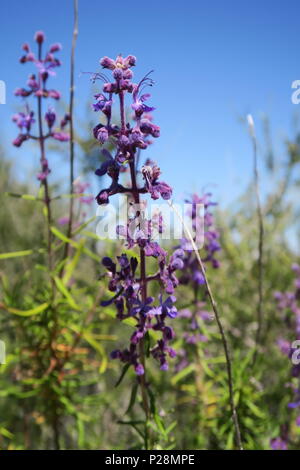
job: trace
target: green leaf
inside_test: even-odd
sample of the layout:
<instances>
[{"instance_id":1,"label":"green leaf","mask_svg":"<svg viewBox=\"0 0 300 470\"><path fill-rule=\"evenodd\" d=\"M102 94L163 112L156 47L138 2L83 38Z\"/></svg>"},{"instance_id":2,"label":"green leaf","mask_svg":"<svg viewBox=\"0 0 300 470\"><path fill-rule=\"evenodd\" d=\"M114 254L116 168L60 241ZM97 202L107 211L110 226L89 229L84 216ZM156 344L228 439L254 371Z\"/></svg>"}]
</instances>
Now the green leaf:
<instances>
[{"instance_id":1,"label":"green leaf","mask_svg":"<svg viewBox=\"0 0 300 470\"><path fill-rule=\"evenodd\" d=\"M175 427L177 423L177 421L173 421L166 430L167 431L165 431L168 436L170 433Z\"/></svg>"},{"instance_id":2,"label":"green leaf","mask_svg":"<svg viewBox=\"0 0 300 470\"><path fill-rule=\"evenodd\" d=\"M130 400L128 407L125 413L126 414L128 414L131 410L135 403L138 389L138 383L135 383L132 388Z\"/></svg>"},{"instance_id":3,"label":"green leaf","mask_svg":"<svg viewBox=\"0 0 300 470\"><path fill-rule=\"evenodd\" d=\"M77 416L77 423L78 441L78 447L81 448L84 446L84 438L85 434L84 429L84 424L82 420Z\"/></svg>"},{"instance_id":4,"label":"green leaf","mask_svg":"<svg viewBox=\"0 0 300 470\"><path fill-rule=\"evenodd\" d=\"M26 200L30 200L34 201L41 200L33 195L27 194L19 194L7 192L3 194L6 196L14 197L16 198L20 198Z\"/></svg>"},{"instance_id":5,"label":"green leaf","mask_svg":"<svg viewBox=\"0 0 300 470\"><path fill-rule=\"evenodd\" d=\"M51 199L53 200L66 199L70 199L74 198L75 199L83 197L91 197L91 194L78 193L75 193L71 194L63 194L56 196L53 198Z\"/></svg>"},{"instance_id":6,"label":"green leaf","mask_svg":"<svg viewBox=\"0 0 300 470\"><path fill-rule=\"evenodd\" d=\"M250 400L246 400L245 402L246 404L255 416L259 418L264 419L265 417L264 413L252 402Z\"/></svg>"},{"instance_id":7,"label":"green leaf","mask_svg":"<svg viewBox=\"0 0 300 470\"><path fill-rule=\"evenodd\" d=\"M174 385L191 373L195 370L195 366L194 364L190 364L190 365L178 372L176 375L172 377L171 381L172 385Z\"/></svg>"},{"instance_id":8,"label":"green leaf","mask_svg":"<svg viewBox=\"0 0 300 470\"><path fill-rule=\"evenodd\" d=\"M70 245L75 247L78 248L78 243L69 238L57 229L56 227L52 226L51 228L51 232L58 238L66 243L69 243Z\"/></svg>"},{"instance_id":9,"label":"green leaf","mask_svg":"<svg viewBox=\"0 0 300 470\"><path fill-rule=\"evenodd\" d=\"M0 259L5 259L18 257L27 256L33 254L34 251L32 250L25 250L21 251L5 253L1 253L0 255Z\"/></svg>"},{"instance_id":10,"label":"green leaf","mask_svg":"<svg viewBox=\"0 0 300 470\"><path fill-rule=\"evenodd\" d=\"M142 439L144 441L145 441L145 437L144 435L137 426L137 424L140 424L145 425L145 422L143 421L119 421L116 423L123 425L128 425L132 427L139 435Z\"/></svg>"},{"instance_id":11,"label":"green leaf","mask_svg":"<svg viewBox=\"0 0 300 470\"><path fill-rule=\"evenodd\" d=\"M0 427L0 435L1 435L9 439L12 439L13 438L13 434L9 431L3 427Z\"/></svg>"},{"instance_id":12,"label":"green leaf","mask_svg":"<svg viewBox=\"0 0 300 470\"><path fill-rule=\"evenodd\" d=\"M157 414L159 413L155 413L154 416L154 420L156 424L158 432L166 439L167 439L167 435L164 426L164 424L161 417Z\"/></svg>"},{"instance_id":13,"label":"green leaf","mask_svg":"<svg viewBox=\"0 0 300 470\"><path fill-rule=\"evenodd\" d=\"M44 303L34 308L27 310L21 310L11 307L5 306L4 304L0 304L0 308L2 308L10 313L20 316L27 317L39 314L40 313L47 309L49 305L49 303Z\"/></svg>"},{"instance_id":14,"label":"green leaf","mask_svg":"<svg viewBox=\"0 0 300 470\"><path fill-rule=\"evenodd\" d=\"M65 273L63 279L64 286L65 285L69 282L78 263L81 255L83 251L83 239L79 244L79 246L75 253L75 255L71 261L71 262L68 263L65 268Z\"/></svg>"},{"instance_id":15,"label":"green leaf","mask_svg":"<svg viewBox=\"0 0 300 470\"><path fill-rule=\"evenodd\" d=\"M91 223L97 219L97 218L98 217L94 216L92 217L78 227L73 233L73 235L77 235L78 234L83 230Z\"/></svg>"}]
</instances>

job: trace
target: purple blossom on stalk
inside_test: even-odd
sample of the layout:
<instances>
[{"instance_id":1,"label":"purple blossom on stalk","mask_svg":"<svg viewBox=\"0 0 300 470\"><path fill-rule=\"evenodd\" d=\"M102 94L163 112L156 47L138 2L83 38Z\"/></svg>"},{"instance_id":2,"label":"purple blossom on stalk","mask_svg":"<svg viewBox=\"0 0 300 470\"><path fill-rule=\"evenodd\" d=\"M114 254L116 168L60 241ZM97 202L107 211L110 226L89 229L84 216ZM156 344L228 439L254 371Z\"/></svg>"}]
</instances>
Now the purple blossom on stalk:
<instances>
[{"instance_id":1,"label":"purple blossom on stalk","mask_svg":"<svg viewBox=\"0 0 300 470\"><path fill-rule=\"evenodd\" d=\"M31 50L29 44L25 43L22 47L24 54L19 61L23 64L32 63L36 68L36 73L30 74L25 87L16 89L15 95L24 99L33 96L39 100L47 98L52 98L56 100L60 99L60 93L56 90L47 88L48 77L55 74L54 69L60 66L61 62L53 55L61 49L61 45L57 43L52 45L42 58L42 46L45 41L45 35L41 30L35 34L34 38L38 46L38 52L36 56ZM67 122L66 118L62 121L60 129L54 129L56 118L55 110L50 106L44 116L45 121L48 129L48 133L36 136L31 134L31 130L36 121L34 118L34 113L30 108L28 103L26 103L26 112L20 112L14 115L12 119L19 128L19 135L14 139L13 145L19 147L26 141L32 139L44 141L49 138L53 138L62 142L69 141L69 135L62 131ZM48 163L44 156L41 160L41 171L37 176L38 180L45 181L50 171ZM42 121L39 114L38 119Z\"/></svg>"},{"instance_id":2,"label":"purple blossom on stalk","mask_svg":"<svg viewBox=\"0 0 300 470\"><path fill-rule=\"evenodd\" d=\"M123 350L118 349L112 352L111 357L127 364L132 365L137 375L143 377L146 372L141 346L150 329L161 333L160 337L150 349L149 354L159 362L161 370L168 370L168 358L173 358L177 354L168 344L174 337L174 330L166 323L170 319L174 319L177 315L175 304L174 290L179 282L174 272L182 268L184 252L180 249L175 251L171 256L154 240L153 233L154 229L162 230L162 221L160 216L148 221L140 215L142 211L138 210L130 216L127 226L118 226L117 233L125 238L128 248L138 248L140 252L140 262L133 256L129 257L125 254L118 256L116 262L106 256L102 262L108 273L108 288L113 294L108 300L102 301L103 307L114 303L117 313L117 317L120 321L130 318L135 319L135 330L131 336L129 346ZM147 148L150 143L149 136L158 138L160 134L159 128L146 113L152 112L154 108L146 105L145 101L150 98L150 94L143 94L143 90L154 83L148 74L137 84L132 82L133 74L131 69L136 63L136 58L131 55L124 58L120 55L114 60L106 56L99 61L102 67L111 71L112 77L111 82L105 73L97 73L92 76L93 81L98 79L104 82L101 92L95 95L96 102L93 106L94 111L103 113L101 121L92 131L101 146L110 141L116 150L113 156L106 148L101 151L104 159L95 175L101 176L108 175L112 181L109 187L101 190L96 197L98 204L107 204L112 195L120 193L126 194L133 203L140 205L140 195L149 193L152 199L169 199L173 191L168 184L159 180L160 170L153 162L147 161L141 172L143 179L143 186L138 186L136 175L136 159L140 151ZM151 281L158 282L161 287L161 294L157 302L153 297L147 295L147 287ZM126 122L125 109L125 95L132 95L131 107L134 112L134 123ZM149 256L157 261L157 272L151 276L146 274L146 261ZM120 124L111 124L112 106L119 100L120 112ZM123 168L130 168L131 186L124 186L119 182Z\"/></svg>"},{"instance_id":3,"label":"purple blossom on stalk","mask_svg":"<svg viewBox=\"0 0 300 470\"><path fill-rule=\"evenodd\" d=\"M277 438L272 439L270 443L272 449L275 450L287 450L287 442L283 439L281 437L277 437Z\"/></svg>"},{"instance_id":4,"label":"purple blossom on stalk","mask_svg":"<svg viewBox=\"0 0 300 470\"><path fill-rule=\"evenodd\" d=\"M170 295L164 299L161 294L159 298L159 304L155 306L153 297L147 297L144 302L140 297L141 283L141 279L136 277L136 272L138 265L137 259L132 257L129 260L126 254L121 254L116 264L110 257L105 257L102 262L108 272L109 282L108 287L110 291L116 293L110 299L102 302L103 307L114 303L117 310L117 319L122 320L133 317L136 321L136 330L132 335L130 348L112 353L112 358L119 358L123 362L127 362L133 365L136 371L138 361L137 345L145 336L149 330L160 331L162 334L162 339L158 340L157 344L150 350L150 354L159 361L162 369L166 371L167 365L167 357L175 357L175 352L169 347L168 342L172 340L174 336L174 332L166 323L167 318L174 319L177 315L177 310L175 306L176 296ZM154 252L154 246L147 252L146 256L153 256L159 260L159 265L163 266L172 276L172 282L174 282L175 276L174 272L175 268L170 266L172 262L172 255L167 262L167 253L160 249L158 243ZM164 271L158 271L155 276L149 278L149 280L155 280L164 286L166 275ZM139 237L136 241L129 240L131 246L140 246L141 240ZM146 243L157 243L152 242L147 239Z\"/></svg>"}]
</instances>

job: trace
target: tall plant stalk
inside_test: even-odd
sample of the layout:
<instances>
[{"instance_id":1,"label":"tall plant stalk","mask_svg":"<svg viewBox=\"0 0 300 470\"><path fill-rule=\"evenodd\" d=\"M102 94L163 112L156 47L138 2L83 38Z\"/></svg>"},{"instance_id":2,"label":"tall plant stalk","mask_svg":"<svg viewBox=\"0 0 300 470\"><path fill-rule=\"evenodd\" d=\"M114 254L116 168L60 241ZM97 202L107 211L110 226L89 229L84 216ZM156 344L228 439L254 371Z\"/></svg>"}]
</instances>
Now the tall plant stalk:
<instances>
[{"instance_id":1,"label":"tall plant stalk","mask_svg":"<svg viewBox=\"0 0 300 470\"><path fill-rule=\"evenodd\" d=\"M48 262L49 272L51 273L53 268L52 249L52 237L51 226L52 220L51 203L48 180L46 175L42 182L44 189L44 202L47 214L47 244ZM45 154L45 138L43 130L42 102L42 97L38 95L37 99L38 105L38 121L39 137L40 155L41 171L43 172L45 165L47 168L47 162ZM42 43L38 43L38 57L41 62L42 59ZM41 78L39 74L39 86L42 87ZM52 292L54 288L54 284L52 279Z\"/></svg>"},{"instance_id":2,"label":"tall plant stalk","mask_svg":"<svg viewBox=\"0 0 300 470\"><path fill-rule=\"evenodd\" d=\"M71 239L73 222L74 212L74 162L75 158L74 143L74 106L75 84L75 52L78 34L78 0L74 0L73 4L74 12L74 23L73 32L71 53L70 70L70 87L69 110L70 138L70 145L69 149L70 153L70 157L69 190L70 194L69 217L67 233L67 237ZM68 255L69 249L69 242L66 242L64 252L64 259L66 259Z\"/></svg>"},{"instance_id":3,"label":"tall plant stalk","mask_svg":"<svg viewBox=\"0 0 300 470\"><path fill-rule=\"evenodd\" d=\"M253 361L253 366L256 362L257 356L260 343L263 324L263 254L264 232L264 228L263 215L260 196L258 163L257 154L257 141L255 131L254 122L252 116L248 114L247 118L249 126L249 131L253 148L253 166L254 182L256 201L256 205L258 228L258 256L257 260L258 278L258 292L257 315L257 327L255 339L255 349Z\"/></svg>"}]
</instances>

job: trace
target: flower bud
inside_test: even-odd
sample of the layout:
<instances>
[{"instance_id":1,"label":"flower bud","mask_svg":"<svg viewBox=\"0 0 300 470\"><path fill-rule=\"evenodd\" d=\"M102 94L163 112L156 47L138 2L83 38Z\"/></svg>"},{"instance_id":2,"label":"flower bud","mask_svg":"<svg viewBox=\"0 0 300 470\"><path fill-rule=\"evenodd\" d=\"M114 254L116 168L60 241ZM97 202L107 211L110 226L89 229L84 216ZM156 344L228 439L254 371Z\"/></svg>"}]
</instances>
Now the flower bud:
<instances>
[{"instance_id":1,"label":"flower bud","mask_svg":"<svg viewBox=\"0 0 300 470\"><path fill-rule=\"evenodd\" d=\"M34 39L38 44L42 44L44 42L45 38L45 36L44 32L40 31L37 31L35 34Z\"/></svg>"}]
</instances>

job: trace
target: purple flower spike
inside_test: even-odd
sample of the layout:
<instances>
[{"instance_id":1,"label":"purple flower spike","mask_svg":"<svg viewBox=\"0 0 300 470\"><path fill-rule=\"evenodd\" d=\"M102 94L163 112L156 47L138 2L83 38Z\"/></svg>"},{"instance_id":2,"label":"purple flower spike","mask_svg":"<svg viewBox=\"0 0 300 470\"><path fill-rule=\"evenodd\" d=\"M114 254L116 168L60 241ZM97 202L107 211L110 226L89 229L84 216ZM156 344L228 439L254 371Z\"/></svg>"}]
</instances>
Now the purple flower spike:
<instances>
[{"instance_id":1,"label":"purple flower spike","mask_svg":"<svg viewBox=\"0 0 300 470\"><path fill-rule=\"evenodd\" d=\"M174 271L183 268L184 251L179 249L168 259L168 255L154 239L153 233L155 229L162 233L163 222L161 216L154 220L143 219L136 223L138 215L133 213L130 217L126 226L118 226L117 234L125 238L125 242L129 249L137 247L145 265L148 257L154 258L158 268L155 275L147 277L146 267L139 266L138 259L123 254L114 261L106 256L101 262L107 271L109 291L115 293L108 299L101 302L102 307L115 304L117 318L121 321L129 318L134 319L136 326L132 334L127 348L113 352L112 357L132 366L137 375L144 375L144 369L140 355L139 347L144 338L148 338L150 329L160 332L159 339L149 347L149 353L159 364L161 370L168 370L167 357L175 358L176 352L169 347L169 343L174 337L174 330L167 323L170 319L174 319L177 315L173 293L179 282ZM100 65L109 72L92 74L92 81L101 80L104 86L94 97L96 101L92 106L95 112L101 112L102 117L93 130L93 134L101 146L109 142L115 149L114 156L106 149L102 150L103 160L100 167L95 172L97 176L109 175L111 181L109 187L102 189L96 197L98 205L109 203L110 196L120 193L127 193L131 201L140 203L142 194L149 193L152 199L171 199L173 189L166 183L160 180L160 169L154 162L147 160L141 171L143 179L138 177L135 167L137 152L147 148L150 143L149 137L159 138L160 130L149 114L155 109L145 104L151 95L143 92L145 87L154 85L148 73L138 84L132 83L133 73L131 69L136 63L136 56L130 55L124 58L120 55L113 59L106 56L100 60ZM168 295L164 300L162 294L157 301L147 295L148 282L158 282ZM128 94L132 98L131 107L134 112L133 123L127 121L125 111L125 98ZM122 173L130 167L131 186L127 181L125 186L119 183ZM116 125L111 122L113 105L119 106L120 116ZM110 81L108 75L112 75Z\"/></svg>"},{"instance_id":2,"label":"purple flower spike","mask_svg":"<svg viewBox=\"0 0 300 470\"><path fill-rule=\"evenodd\" d=\"M59 43L53 44L43 57L42 54L42 45L45 40L45 34L41 31L37 31L34 38L38 45L38 51L37 56L32 52L28 43L23 44L22 49L24 53L20 60L21 64L32 63L38 72L30 74L25 87L16 88L14 95L23 98L35 97L38 101L40 106L42 106L42 100L49 98L57 100L61 97L59 91L47 88L47 82L50 75L55 75L54 69L61 65L60 61L56 58L55 53L60 51L61 47ZM50 106L44 116L50 132L46 135L32 135L32 128L35 123L34 113L30 108L28 103L26 103L25 111L17 114L13 116L13 120L21 131L12 144L19 147L26 141L32 139L39 140L43 139L44 141L50 137L63 142L69 141L69 135L63 132L51 132L56 120L56 114L53 108ZM47 163L46 168L44 160L42 158L42 166L44 166L38 176L39 181L45 181L50 171ZM65 117L65 122L62 121L61 130L68 122Z\"/></svg>"}]
</instances>

